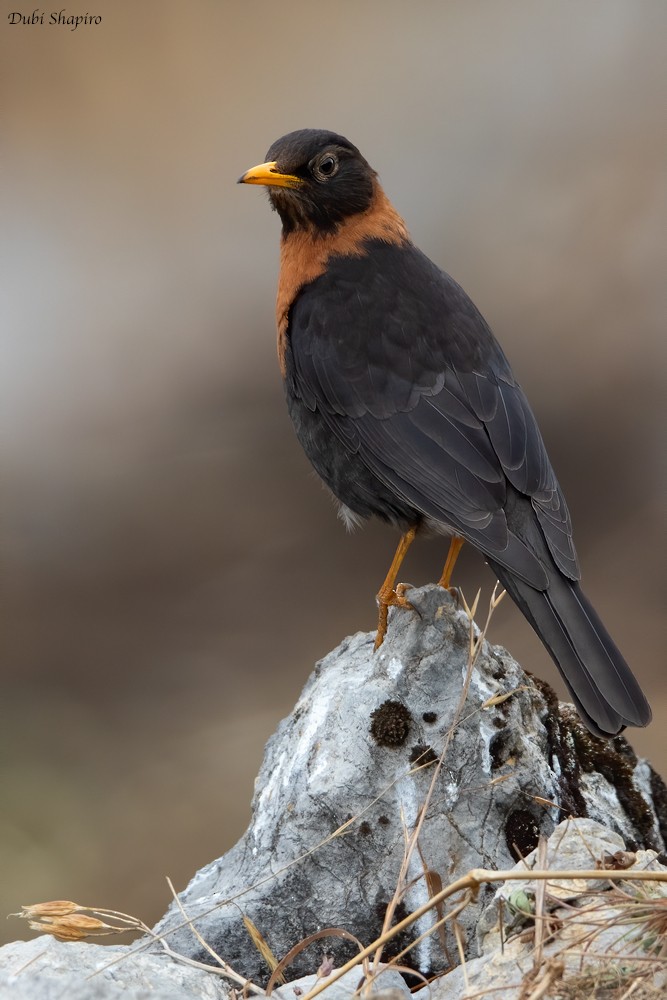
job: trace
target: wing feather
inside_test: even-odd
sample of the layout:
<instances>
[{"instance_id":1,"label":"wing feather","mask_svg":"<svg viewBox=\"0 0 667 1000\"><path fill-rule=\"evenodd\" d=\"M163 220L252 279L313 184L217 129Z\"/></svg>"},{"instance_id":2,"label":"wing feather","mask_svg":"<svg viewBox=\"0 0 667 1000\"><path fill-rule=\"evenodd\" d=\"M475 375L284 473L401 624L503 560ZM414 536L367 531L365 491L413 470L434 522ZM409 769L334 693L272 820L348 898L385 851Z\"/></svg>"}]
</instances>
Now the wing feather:
<instances>
[{"instance_id":1,"label":"wing feather","mask_svg":"<svg viewBox=\"0 0 667 1000\"><path fill-rule=\"evenodd\" d=\"M459 286L413 247L375 245L366 258L338 258L325 273L300 292L290 312L290 389L387 486L424 516L450 526L491 558L537 588L546 586L547 577L539 556L548 550L559 569L573 580L579 577L569 514L529 404L487 324ZM510 491L515 491L525 501L509 504Z\"/></svg>"}]
</instances>

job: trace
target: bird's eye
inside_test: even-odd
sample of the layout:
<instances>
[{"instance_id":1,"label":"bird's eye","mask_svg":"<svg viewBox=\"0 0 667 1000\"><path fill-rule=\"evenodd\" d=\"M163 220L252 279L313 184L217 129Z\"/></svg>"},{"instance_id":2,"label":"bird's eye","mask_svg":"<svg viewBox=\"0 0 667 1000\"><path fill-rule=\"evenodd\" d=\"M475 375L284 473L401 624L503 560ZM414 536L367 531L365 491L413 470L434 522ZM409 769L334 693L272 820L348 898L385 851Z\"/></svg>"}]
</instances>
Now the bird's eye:
<instances>
[{"instance_id":1,"label":"bird's eye","mask_svg":"<svg viewBox=\"0 0 667 1000\"><path fill-rule=\"evenodd\" d=\"M313 172L316 178L320 180L326 180L333 176L338 171L338 161L335 155L331 154L326 154L313 163Z\"/></svg>"}]
</instances>

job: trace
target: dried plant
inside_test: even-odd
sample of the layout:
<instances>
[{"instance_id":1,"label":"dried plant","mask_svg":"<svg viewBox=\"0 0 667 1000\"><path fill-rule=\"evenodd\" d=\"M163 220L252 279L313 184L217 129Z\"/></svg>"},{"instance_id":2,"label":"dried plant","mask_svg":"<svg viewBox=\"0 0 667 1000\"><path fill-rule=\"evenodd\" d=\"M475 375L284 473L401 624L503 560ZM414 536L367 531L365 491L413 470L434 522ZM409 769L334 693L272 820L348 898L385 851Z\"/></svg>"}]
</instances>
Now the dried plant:
<instances>
[{"instance_id":1,"label":"dried plant","mask_svg":"<svg viewBox=\"0 0 667 1000\"><path fill-rule=\"evenodd\" d=\"M102 908L84 906L71 901L58 900L48 902L23 905L21 912L9 915L28 920L30 928L41 933L51 934L57 939L63 941L78 941L93 937L106 936L131 932L147 933L150 929L139 919L123 913Z\"/></svg>"}]
</instances>

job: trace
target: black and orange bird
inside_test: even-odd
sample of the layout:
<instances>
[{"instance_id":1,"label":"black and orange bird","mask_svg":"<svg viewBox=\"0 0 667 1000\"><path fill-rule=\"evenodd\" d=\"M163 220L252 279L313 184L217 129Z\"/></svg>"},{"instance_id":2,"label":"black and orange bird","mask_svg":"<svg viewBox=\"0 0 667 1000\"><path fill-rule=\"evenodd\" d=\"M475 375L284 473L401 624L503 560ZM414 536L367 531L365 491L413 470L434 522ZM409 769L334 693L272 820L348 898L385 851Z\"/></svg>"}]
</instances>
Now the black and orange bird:
<instances>
[{"instance_id":1,"label":"black and orange bird","mask_svg":"<svg viewBox=\"0 0 667 1000\"><path fill-rule=\"evenodd\" d=\"M373 169L347 138L329 131L306 129L285 134L270 147L265 162L245 172L238 182L265 186L282 223L277 311L278 353L290 415L307 457L339 503L342 518L348 525L376 516L403 531L397 551L380 592L376 649L384 639L389 605L411 607L396 579L403 558L417 532L430 531L452 538L440 585L447 587L463 540L478 549L553 657L588 728L597 735L616 735L627 725L644 726L651 720L650 708L632 672L582 590L569 513L529 404L488 324L462 288L413 245L404 222L386 196Z\"/></svg>"}]
</instances>

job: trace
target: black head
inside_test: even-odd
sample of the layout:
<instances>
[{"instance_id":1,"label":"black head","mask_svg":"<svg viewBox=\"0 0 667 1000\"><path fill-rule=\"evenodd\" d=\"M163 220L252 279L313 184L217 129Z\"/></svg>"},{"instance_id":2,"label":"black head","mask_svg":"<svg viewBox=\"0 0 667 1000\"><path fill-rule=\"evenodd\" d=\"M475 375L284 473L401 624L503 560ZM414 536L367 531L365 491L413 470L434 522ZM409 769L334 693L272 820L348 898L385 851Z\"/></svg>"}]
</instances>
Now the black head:
<instances>
[{"instance_id":1,"label":"black head","mask_svg":"<svg viewBox=\"0 0 667 1000\"><path fill-rule=\"evenodd\" d=\"M273 143L266 155L266 162L248 171L239 179L239 183L267 185L272 207L279 213L285 233L297 229L312 229L324 233L336 230L345 219L367 209L372 201L376 186L375 173L356 147L342 136L325 130L305 129L289 133Z\"/></svg>"}]
</instances>

